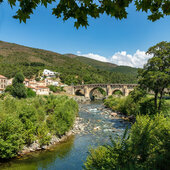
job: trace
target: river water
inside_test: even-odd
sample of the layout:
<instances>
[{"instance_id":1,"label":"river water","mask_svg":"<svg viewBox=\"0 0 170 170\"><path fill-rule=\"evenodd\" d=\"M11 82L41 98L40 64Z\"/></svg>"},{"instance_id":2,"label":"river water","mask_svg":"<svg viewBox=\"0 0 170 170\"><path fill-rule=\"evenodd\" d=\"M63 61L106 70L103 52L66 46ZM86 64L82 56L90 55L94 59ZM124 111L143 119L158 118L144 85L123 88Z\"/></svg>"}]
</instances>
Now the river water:
<instances>
[{"instance_id":1,"label":"river water","mask_svg":"<svg viewBox=\"0 0 170 170\"><path fill-rule=\"evenodd\" d=\"M113 139L118 137L122 135L126 127L131 125L127 122L126 122L119 117L114 117L114 118L110 116L111 111L105 108L101 102L93 102L86 104L80 104L79 106L80 108L79 115L85 125L86 125L84 130L82 133L70 136L67 140L61 143L56 145L49 150L33 152L20 158L14 159L5 163L0 164L0 169L3 170L45 170L43 169L52 170L81 170L83 166L83 162L85 161L88 154L89 148L93 147L93 148L97 146L102 144L106 144L110 142L109 136L112 136Z\"/></svg>"}]
</instances>

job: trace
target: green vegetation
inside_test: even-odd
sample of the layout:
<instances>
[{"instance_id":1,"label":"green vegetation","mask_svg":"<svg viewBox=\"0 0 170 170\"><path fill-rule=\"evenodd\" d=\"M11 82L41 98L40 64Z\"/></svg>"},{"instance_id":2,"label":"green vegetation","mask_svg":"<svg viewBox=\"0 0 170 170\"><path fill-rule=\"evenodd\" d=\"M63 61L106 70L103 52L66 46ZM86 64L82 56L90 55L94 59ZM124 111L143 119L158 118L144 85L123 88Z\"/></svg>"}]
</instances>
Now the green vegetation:
<instances>
[{"instance_id":1,"label":"green vegetation","mask_svg":"<svg viewBox=\"0 0 170 170\"><path fill-rule=\"evenodd\" d=\"M139 82L140 88L145 89L147 89L154 92L154 97L155 109L160 111L161 109L163 94L166 87L167 89L169 85L170 87L170 56L169 58L170 52L170 43L166 42L161 42L150 48L149 49L146 53L150 54L154 56L150 59L148 61L144 68L139 71ZM159 98L159 103L157 102L158 100Z\"/></svg>"},{"instance_id":2,"label":"green vegetation","mask_svg":"<svg viewBox=\"0 0 170 170\"><path fill-rule=\"evenodd\" d=\"M76 56L74 57L67 56L52 52L38 49L30 48L10 43L0 41L0 74L1 74L9 78L14 77L18 72L22 72L26 78L31 78L36 76L34 75L40 75L44 69L47 69L61 73L60 74L60 78L62 82L69 85L74 84L74 85L78 84L82 84L83 81L85 85L86 84L99 83L137 83L137 70L138 69L124 66L117 66L110 63L106 63L98 61L83 57Z\"/></svg>"},{"instance_id":3,"label":"green vegetation","mask_svg":"<svg viewBox=\"0 0 170 170\"><path fill-rule=\"evenodd\" d=\"M28 97L27 96L26 88L24 84L23 85L24 79L24 75L20 72L16 74L12 83L12 89L11 93L13 97L18 97L19 99L24 98Z\"/></svg>"},{"instance_id":4,"label":"green vegetation","mask_svg":"<svg viewBox=\"0 0 170 170\"><path fill-rule=\"evenodd\" d=\"M170 143L170 100L163 99L163 95L165 94L165 89L170 87L170 60L169 56L170 48L170 43L165 42L161 42L148 50L148 53L153 55L153 56L144 67L144 68L139 71L139 76L138 87L131 92L129 96L125 97L115 97L111 96L103 102L105 105L113 110L118 111L127 115L132 115L136 118L136 122L132 126L127 137L127 129L123 137L123 138L116 141L111 140L112 145L99 146L95 149L91 149L89 154L85 163L85 169L90 170L94 169L98 170L125 169L149 169L147 170L155 169L164 170L168 169L170 165L169 161L170 157L169 151ZM150 95L146 92L151 91L155 94L154 95Z\"/></svg>"},{"instance_id":5,"label":"green vegetation","mask_svg":"<svg viewBox=\"0 0 170 170\"><path fill-rule=\"evenodd\" d=\"M27 87L26 92L28 98L33 97L37 96L36 95L36 92L31 89L32 88L28 88Z\"/></svg>"},{"instance_id":6,"label":"green vegetation","mask_svg":"<svg viewBox=\"0 0 170 170\"><path fill-rule=\"evenodd\" d=\"M26 23L26 19L30 19L30 15L32 15L35 9L40 5L47 7L50 3L55 3L55 7L53 8L52 9L52 14L56 16L58 18L63 18L63 22L71 18L75 19L74 25L77 29L81 26L87 27L89 25L88 20L90 18L98 18L104 13L111 17L113 17L117 19L126 19L128 14L127 9L132 2L135 6L137 11L140 11L148 13L149 11L148 20L154 21L159 19L165 16L170 14L169 5L169 1L157 0L157 1L135 0L112 1L112 0L103 1L81 0L62 1L62 0L58 1L54 0L47 0L49 1L42 0L36 1L38 0L27 1L23 2L18 0L8 0L9 3L11 7L17 6L18 9L15 16L12 16L16 19L19 19L21 23L22 22ZM0 0L0 4L1 3L5 0Z\"/></svg>"},{"instance_id":7,"label":"green vegetation","mask_svg":"<svg viewBox=\"0 0 170 170\"><path fill-rule=\"evenodd\" d=\"M74 58L80 61L81 62L82 62L95 68L103 71L108 71L113 72L126 74L137 75L137 70L138 69L127 66L118 66L115 64L103 62L88 58L82 56L78 56L74 55ZM72 54L64 54L67 56L72 57Z\"/></svg>"},{"instance_id":8,"label":"green vegetation","mask_svg":"<svg viewBox=\"0 0 170 170\"><path fill-rule=\"evenodd\" d=\"M151 118L147 115L143 116L137 116L136 121L132 126L130 132L127 137L127 130L124 135L124 136L116 141L111 140L112 145L108 145L100 146L98 148L90 150L90 153L85 164L85 169L90 170L100 170L123 169L127 170L132 169L156 169L163 170L168 169L170 165L169 161L170 157L169 150L170 144L169 139L170 141L170 123L169 119L160 114L158 114Z\"/></svg>"},{"instance_id":9,"label":"green vegetation","mask_svg":"<svg viewBox=\"0 0 170 170\"><path fill-rule=\"evenodd\" d=\"M73 125L75 117L78 112L78 105L74 100L69 98L65 96L53 96L37 97L17 100L19 99L7 96L2 100L0 100L0 159L6 159L14 157L17 155L18 151L22 150L23 145L31 145L34 141L38 140L40 145L48 145L53 134L60 137L66 133Z\"/></svg>"},{"instance_id":10,"label":"green vegetation","mask_svg":"<svg viewBox=\"0 0 170 170\"><path fill-rule=\"evenodd\" d=\"M59 86L55 86L51 85L49 87L50 91L55 92L53 93L60 92L64 91L64 87Z\"/></svg>"},{"instance_id":11,"label":"green vegetation","mask_svg":"<svg viewBox=\"0 0 170 170\"><path fill-rule=\"evenodd\" d=\"M122 91L118 90L114 91L112 95L119 96L123 96L123 95Z\"/></svg>"},{"instance_id":12,"label":"green vegetation","mask_svg":"<svg viewBox=\"0 0 170 170\"><path fill-rule=\"evenodd\" d=\"M107 99L105 99L104 104L108 107L115 111L117 111L124 114L124 115L131 116L131 115L136 116L139 114L144 115L153 115L157 113L157 109L155 107L154 98L152 97L145 96L140 98L139 100L135 100L131 94L129 96L125 97L109 96L109 98ZM163 100L160 112L165 115L168 116L170 116L169 107L170 105L168 105L169 101L167 100Z\"/></svg>"}]
</instances>

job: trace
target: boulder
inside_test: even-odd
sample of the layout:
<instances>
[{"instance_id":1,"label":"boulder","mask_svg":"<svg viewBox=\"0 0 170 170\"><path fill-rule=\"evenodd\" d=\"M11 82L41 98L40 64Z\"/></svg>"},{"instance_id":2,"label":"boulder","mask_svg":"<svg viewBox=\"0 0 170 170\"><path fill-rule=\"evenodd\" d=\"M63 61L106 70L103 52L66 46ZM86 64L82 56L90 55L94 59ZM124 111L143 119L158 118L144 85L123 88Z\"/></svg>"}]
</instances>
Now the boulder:
<instances>
[{"instance_id":1,"label":"boulder","mask_svg":"<svg viewBox=\"0 0 170 170\"><path fill-rule=\"evenodd\" d=\"M112 111L111 116L116 117L117 115L117 113L113 112Z\"/></svg>"},{"instance_id":2,"label":"boulder","mask_svg":"<svg viewBox=\"0 0 170 170\"><path fill-rule=\"evenodd\" d=\"M100 127L98 126L96 127L94 127L95 132L96 130L100 130Z\"/></svg>"}]
</instances>

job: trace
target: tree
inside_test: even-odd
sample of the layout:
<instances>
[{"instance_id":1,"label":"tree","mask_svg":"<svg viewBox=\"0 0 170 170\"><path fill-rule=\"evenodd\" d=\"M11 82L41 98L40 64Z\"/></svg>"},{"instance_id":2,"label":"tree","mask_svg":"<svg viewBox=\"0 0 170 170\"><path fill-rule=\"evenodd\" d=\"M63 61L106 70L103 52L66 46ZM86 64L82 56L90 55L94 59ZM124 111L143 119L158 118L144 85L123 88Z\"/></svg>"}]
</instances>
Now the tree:
<instances>
[{"instance_id":1,"label":"tree","mask_svg":"<svg viewBox=\"0 0 170 170\"><path fill-rule=\"evenodd\" d=\"M163 94L166 87L167 89L170 84L170 43L168 42L161 42L150 48L149 49L146 53L154 56L150 59L148 61L144 68L139 71L139 81L140 87L144 89L148 88L149 90L154 92L154 99L155 107L159 112L161 108ZM159 105L157 102L159 97Z\"/></svg>"},{"instance_id":2,"label":"tree","mask_svg":"<svg viewBox=\"0 0 170 170\"><path fill-rule=\"evenodd\" d=\"M12 83L13 88L12 91L12 95L15 97L22 98L26 98L27 96L25 85L23 83L24 79L24 75L20 72L16 74Z\"/></svg>"},{"instance_id":3,"label":"tree","mask_svg":"<svg viewBox=\"0 0 170 170\"><path fill-rule=\"evenodd\" d=\"M63 17L64 21L70 19L68 18L72 18L76 19L74 25L77 29L81 26L85 26L86 28L89 24L88 23L88 18L89 16L93 18L99 18L101 14L105 13L110 16L120 20L124 18L127 18L127 10L126 10L129 5L134 2L137 11L142 11L151 13L148 17L149 20L154 21L159 19L165 16L166 15L170 15L170 2L167 0L112 0L105 0L101 1L87 0L59 0L61 1L52 0L8 0L9 4L10 4L11 8L19 4L19 9L18 9L14 18L19 19L21 23L22 21L26 23L26 20L30 18L30 16L37 7L38 5L42 5L46 7L50 4L54 2L56 3L56 7L52 9L52 14L59 18ZM1 3L5 0L0 0L0 4Z\"/></svg>"},{"instance_id":4,"label":"tree","mask_svg":"<svg viewBox=\"0 0 170 170\"><path fill-rule=\"evenodd\" d=\"M28 88L26 89L27 97L35 97L36 96L36 92L31 89L32 88Z\"/></svg>"}]
</instances>

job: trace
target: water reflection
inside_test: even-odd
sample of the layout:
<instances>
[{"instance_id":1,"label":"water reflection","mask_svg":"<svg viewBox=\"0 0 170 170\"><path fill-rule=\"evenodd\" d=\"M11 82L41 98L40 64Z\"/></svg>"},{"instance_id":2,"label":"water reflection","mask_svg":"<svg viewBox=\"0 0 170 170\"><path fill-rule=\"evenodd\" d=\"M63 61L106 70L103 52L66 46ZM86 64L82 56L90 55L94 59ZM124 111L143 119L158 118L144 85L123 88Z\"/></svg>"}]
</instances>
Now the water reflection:
<instances>
[{"instance_id":1,"label":"water reflection","mask_svg":"<svg viewBox=\"0 0 170 170\"><path fill-rule=\"evenodd\" d=\"M66 158L69 154L74 146L74 144L75 136L70 136L67 140L56 145L49 150L44 151L40 151L29 153L29 154L18 159L14 159L9 162L1 164L0 169L9 170L31 170L44 169L48 169L49 165L53 164L57 159L59 161Z\"/></svg>"}]
</instances>

